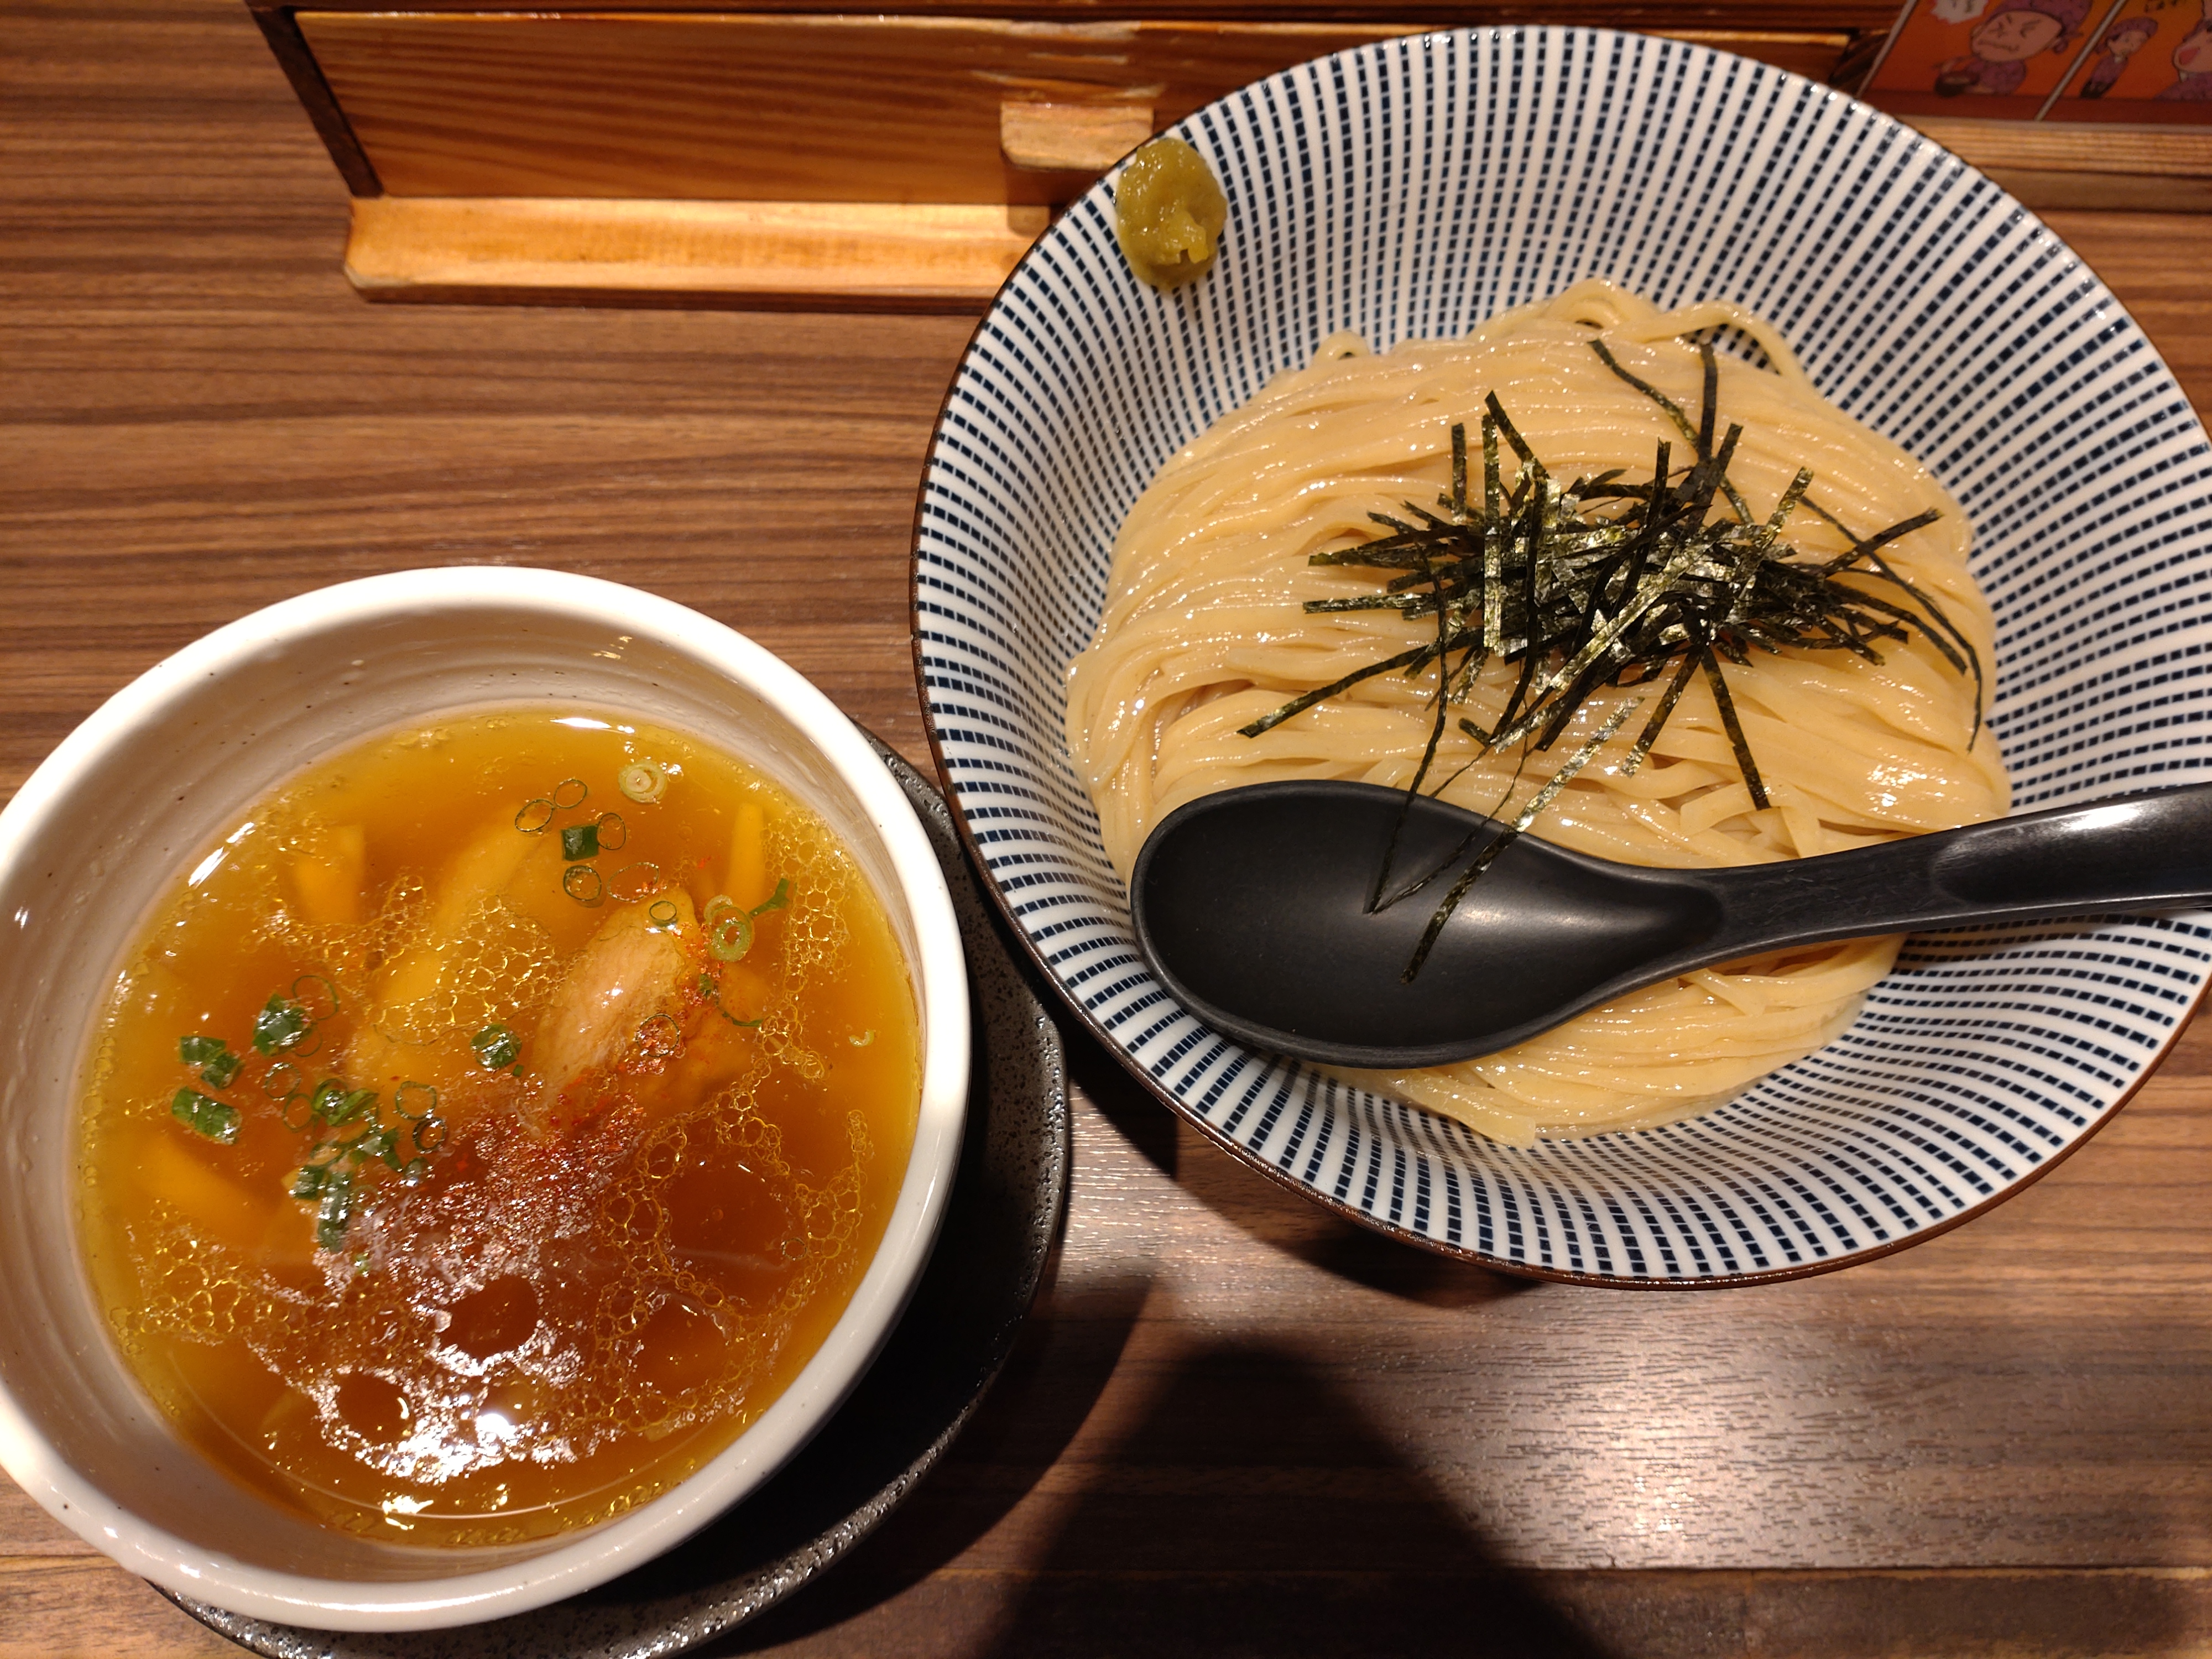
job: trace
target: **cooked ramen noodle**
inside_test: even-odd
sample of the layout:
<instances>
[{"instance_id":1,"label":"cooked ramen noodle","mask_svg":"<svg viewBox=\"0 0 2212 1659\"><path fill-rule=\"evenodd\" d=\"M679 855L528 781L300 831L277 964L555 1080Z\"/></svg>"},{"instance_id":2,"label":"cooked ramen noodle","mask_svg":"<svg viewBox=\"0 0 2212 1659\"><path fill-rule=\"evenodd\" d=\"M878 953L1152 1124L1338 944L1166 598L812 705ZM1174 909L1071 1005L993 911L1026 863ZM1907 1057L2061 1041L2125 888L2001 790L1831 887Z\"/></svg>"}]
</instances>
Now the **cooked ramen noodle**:
<instances>
[{"instance_id":1,"label":"cooked ramen noodle","mask_svg":"<svg viewBox=\"0 0 2212 1659\"><path fill-rule=\"evenodd\" d=\"M915 998L889 919L849 854L814 813L740 762L689 737L610 714L539 708L473 715L372 741L262 799L175 884L126 962L102 1013L83 1106L81 1235L114 1334L138 1377L191 1444L248 1487L332 1527L422 1545L504 1544L592 1522L654 1497L723 1448L785 1389L844 1310L886 1227L916 1130L919 1033Z\"/></svg>"},{"instance_id":2,"label":"cooked ramen noodle","mask_svg":"<svg viewBox=\"0 0 2212 1659\"><path fill-rule=\"evenodd\" d=\"M1094 640L1068 672L1067 744L1098 810L1106 852L1126 880L1148 830L1179 805L1221 789L1287 778L1351 779L1407 787L1432 732L1439 671L1376 675L1252 736L1243 730L1306 693L1437 637L1437 623L1382 609L1309 614L1304 603L1377 592L1374 573L1308 561L1382 534L1370 517L1436 502L1449 486L1453 426L1476 431L1491 393L1553 477L1650 477L1660 441L1687 450L1679 421L1592 348L1697 418L1705 370L1697 339L1723 330L1742 354L1717 353L1717 408L1742 433L1727 470L1754 523L1766 520L1805 468L1819 513L1796 512L1785 538L1802 557L1838 557L1862 535L1932 509L1939 516L1881 550L1892 569L1937 605L1984 664L1991 662L1991 617L1966 566L1970 526L1957 504L1913 458L1821 398L1775 329L1733 305L1711 301L1668 311L1593 280L1452 340L1413 340L1380 355L1346 333L1218 422L1164 465L1127 515L1114 549L1109 595ZM1977 733L1978 684L1922 629L1869 659L1841 651L1754 652L1724 677L1768 801L1757 805L1709 684L1693 678L1640 767L1624 764L1642 720L1630 720L1558 793L1529 832L1572 849L1632 863L1711 868L1835 852L2002 815L2008 788L1993 737ZM1893 937L1796 949L1686 975L1630 994L1509 1051L1445 1067L1346 1076L1511 1142L1668 1121L1707 1107L1838 1036L1897 953ZM1650 698L1650 684L1596 688L1550 747L1485 744L1448 720L1425 787L1455 805L1509 819L1634 698ZM1465 713L1493 732L1520 670L1492 655L1466 690ZM1520 471L1510 448L1502 465L1509 489Z\"/></svg>"}]
</instances>

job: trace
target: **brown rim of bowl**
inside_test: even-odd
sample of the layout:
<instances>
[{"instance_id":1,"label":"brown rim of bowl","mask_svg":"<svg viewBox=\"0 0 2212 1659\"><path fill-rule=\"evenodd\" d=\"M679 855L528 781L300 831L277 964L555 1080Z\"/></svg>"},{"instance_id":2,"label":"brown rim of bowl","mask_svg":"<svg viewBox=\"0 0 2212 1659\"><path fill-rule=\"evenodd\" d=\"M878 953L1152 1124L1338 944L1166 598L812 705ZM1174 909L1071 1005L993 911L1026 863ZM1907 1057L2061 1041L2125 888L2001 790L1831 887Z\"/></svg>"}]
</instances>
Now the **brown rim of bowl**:
<instances>
[{"instance_id":1,"label":"brown rim of bowl","mask_svg":"<svg viewBox=\"0 0 2212 1659\"><path fill-rule=\"evenodd\" d=\"M916 690L933 762L965 856L978 882L1057 1000L1149 1094L1221 1150L1270 1180L1354 1224L1430 1252L1512 1277L1615 1290L1692 1291L1741 1288L1823 1275L1905 1250L1969 1222L2036 1183L2102 1130L2154 1076L2212 993L2209 975L2133 1084L2066 1146L1997 1193L1962 1211L1888 1243L1859 1249L1839 1257L1784 1267L1731 1273L1661 1278L1586 1273L1512 1262L1418 1233L1368 1213L1296 1179L1189 1109L1136 1061L1066 989L1012 908L976 842L946 761L931 707L922 648L919 588L923 525L930 476L945 440L945 422L955 387L974 356L981 332L1035 251L1033 243L978 318L943 394L916 494L908 563L909 639ZM1127 159L1126 155L1101 171L1101 179Z\"/></svg>"}]
</instances>

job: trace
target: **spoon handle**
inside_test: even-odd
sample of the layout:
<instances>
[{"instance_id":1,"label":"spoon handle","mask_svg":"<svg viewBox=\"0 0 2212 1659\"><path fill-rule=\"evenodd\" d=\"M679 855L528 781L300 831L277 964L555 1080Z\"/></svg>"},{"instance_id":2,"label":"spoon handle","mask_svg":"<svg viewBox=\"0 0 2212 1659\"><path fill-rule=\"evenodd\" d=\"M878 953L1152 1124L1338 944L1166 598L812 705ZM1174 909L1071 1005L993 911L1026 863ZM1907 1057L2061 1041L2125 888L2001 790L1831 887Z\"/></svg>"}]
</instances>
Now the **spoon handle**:
<instances>
[{"instance_id":1,"label":"spoon handle","mask_svg":"<svg viewBox=\"0 0 2212 1659\"><path fill-rule=\"evenodd\" d=\"M2212 784L2198 784L1994 821L1827 856L1709 873L1723 910L1718 932L1702 941L1697 953L1705 963L1750 954L1769 946L1924 929L1957 923L2017 921L2097 912L2152 912L2212 902Z\"/></svg>"}]
</instances>

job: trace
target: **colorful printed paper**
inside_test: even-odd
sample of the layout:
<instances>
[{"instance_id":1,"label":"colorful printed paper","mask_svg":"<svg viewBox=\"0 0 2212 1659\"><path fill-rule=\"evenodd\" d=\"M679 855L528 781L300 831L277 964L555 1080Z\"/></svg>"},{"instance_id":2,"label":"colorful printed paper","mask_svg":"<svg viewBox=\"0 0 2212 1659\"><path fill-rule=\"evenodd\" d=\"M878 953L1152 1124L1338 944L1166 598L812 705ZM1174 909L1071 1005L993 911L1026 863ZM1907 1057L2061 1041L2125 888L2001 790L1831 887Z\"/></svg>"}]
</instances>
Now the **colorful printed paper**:
<instances>
[{"instance_id":1,"label":"colorful printed paper","mask_svg":"<svg viewBox=\"0 0 2212 1659\"><path fill-rule=\"evenodd\" d=\"M2145 125L2193 125L2212 122L2212 0L2124 0L2041 115L2044 120Z\"/></svg>"},{"instance_id":2,"label":"colorful printed paper","mask_svg":"<svg viewBox=\"0 0 2212 1659\"><path fill-rule=\"evenodd\" d=\"M2138 125L2212 124L2212 0L1910 0L1862 94L1893 113Z\"/></svg>"}]
</instances>

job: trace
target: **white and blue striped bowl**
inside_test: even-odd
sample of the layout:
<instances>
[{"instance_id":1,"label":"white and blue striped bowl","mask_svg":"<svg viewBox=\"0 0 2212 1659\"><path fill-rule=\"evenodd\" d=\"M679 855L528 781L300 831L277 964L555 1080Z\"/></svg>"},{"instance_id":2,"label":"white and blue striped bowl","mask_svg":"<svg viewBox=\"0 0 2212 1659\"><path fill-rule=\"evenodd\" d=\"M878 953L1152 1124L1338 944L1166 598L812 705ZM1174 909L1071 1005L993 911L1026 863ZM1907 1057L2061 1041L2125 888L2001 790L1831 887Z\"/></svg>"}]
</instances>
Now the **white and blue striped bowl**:
<instances>
[{"instance_id":1,"label":"white and blue striped bowl","mask_svg":"<svg viewBox=\"0 0 2212 1659\"><path fill-rule=\"evenodd\" d=\"M2023 811L2212 775L2212 453L2187 400L2142 333L2091 270L2006 193L1939 147L1847 97L1773 68L1692 46L1606 31L1522 27L1431 34L1353 50L1281 73L1205 108L1173 130L1210 160L1231 204L1219 265L1200 283L1163 295L1133 279L1114 244L1111 177L1076 203L1019 264L982 322L949 391L918 506L914 587L916 659L934 747L972 851L1019 934L1074 1009L1160 1098L1232 1153L1359 1223L1507 1271L1618 1285L1740 1284L1828 1269L1901 1247L1984 1210L2065 1157L2115 1112L2174 1041L2212 969L2212 914L1992 928L1914 939L1844 1036L1705 1115L1669 1127L1515 1149L1222 1040L1172 1000L1147 971L1062 738L1064 671L1102 612L1115 531L1161 464L1206 426L1347 326L1375 344L1465 332L1484 318L1601 274L1665 305L1725 295L1775 322L1828 396L1923 459L1966 507L1999 634L1993 720Z\"/></svg>"}]
</instances>

